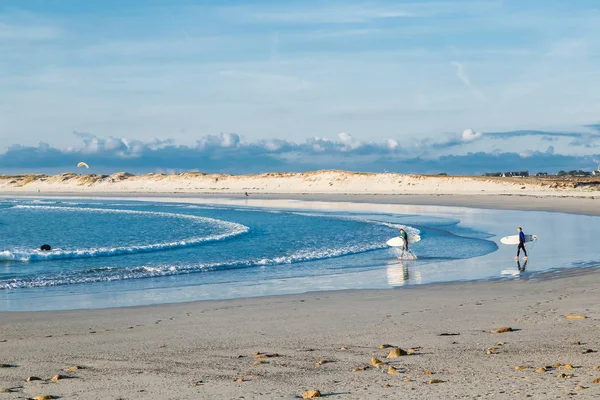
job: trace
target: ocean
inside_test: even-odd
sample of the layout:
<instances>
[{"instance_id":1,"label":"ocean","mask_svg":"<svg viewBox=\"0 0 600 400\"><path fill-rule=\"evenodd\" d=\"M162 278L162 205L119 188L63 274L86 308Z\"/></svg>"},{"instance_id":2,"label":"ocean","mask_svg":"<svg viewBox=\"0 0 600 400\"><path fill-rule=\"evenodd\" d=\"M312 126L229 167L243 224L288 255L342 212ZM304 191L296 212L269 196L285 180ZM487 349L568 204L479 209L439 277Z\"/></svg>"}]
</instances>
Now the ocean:
<instances>
[{"instance_id":1,"label":"ocean","mask_svg":"<svg viewBox=\"0 0 600 400\"><path fill-rule=\"evenodd\" d=\"M399 287L467 280L530 279L544 272L598 265L593 249L600 230L600 218L541 212L480 210L464 208L393 206L375 205L358 210L315 207L306 203L265 208L241 200L227 204L190 204L184 201L170 203L151 201L7 198L0 200L0 311L14 311L117 307L200 300L207 300L331 290ZM512 259L516 248L499 244L500 236L516 234L516 225L523 225L526 233L536 234L541 238L530 246L530 261L517 265ZM411 261L399 260L395 251L385 245L386 240L397 235L400 228L421 235L422 240L410 247L418 259ZM50 244L52 251L39 251L41 244Z\"/></svg>"}]
</instances>

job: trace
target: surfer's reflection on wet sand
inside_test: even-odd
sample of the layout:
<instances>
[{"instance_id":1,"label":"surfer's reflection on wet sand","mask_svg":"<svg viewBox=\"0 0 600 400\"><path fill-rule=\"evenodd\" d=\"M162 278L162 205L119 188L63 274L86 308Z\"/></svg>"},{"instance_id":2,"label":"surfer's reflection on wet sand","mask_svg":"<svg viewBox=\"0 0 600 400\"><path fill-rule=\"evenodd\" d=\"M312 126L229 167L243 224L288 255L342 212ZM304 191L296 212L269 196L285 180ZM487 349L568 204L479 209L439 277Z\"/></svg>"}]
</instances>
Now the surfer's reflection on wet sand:
<instances>
[{"instance_id":1,"label":"surfer's reflection on wet sand","mask_svg":"<svg viewBox=\"0 0 600 400\"><path fill-rule=\"evenodd\" d=\"M517 260L517 265L519 272L525 272L528 260L525 260L522 266L521 265L520 261Z\"/></svg>"},{"instance_id":2,"label":"surfer's reflection on wet sand","mask_svg":"<svg viewBox=\"0 0 600 400\"><path fill-rule=\"evenodd\" d=\"M387 277L388 285L392 287L398 287L403 286L409 282L409 269L408 264L404 263L390 263L387 267ZM412 283L421 283L421 275L419 271L415 271L412 275Z\"/></svg>"}]
</instances>

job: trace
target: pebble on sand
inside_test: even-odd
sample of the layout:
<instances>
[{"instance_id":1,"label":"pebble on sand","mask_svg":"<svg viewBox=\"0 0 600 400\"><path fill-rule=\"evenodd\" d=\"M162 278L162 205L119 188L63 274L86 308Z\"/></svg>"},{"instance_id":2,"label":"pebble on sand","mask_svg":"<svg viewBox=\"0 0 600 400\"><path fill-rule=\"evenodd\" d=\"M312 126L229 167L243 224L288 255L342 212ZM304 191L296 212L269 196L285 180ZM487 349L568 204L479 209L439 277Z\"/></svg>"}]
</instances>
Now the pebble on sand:
<instances>
[{"instance_id":1,"label":"pebble on sand","mask_svg":"<svg viewBox=\"0 0 600 400\"><path fill-rule=\"evenodd\" d=\"M14 366L10 364L6 364L0 363L0 368L10 368Z\"/></svg>"},{"instance_id":2,"label":"pebble on sand","mask_svg":"<svg viewBox=\"0 0 600 400\"><path fill-rule=\"evenodd\" d=\"M384 349L394 347L394 346L387 344L383 344L379 346L379 349Z\"/></svg>"},{"instance_id":3,"label":"pebble on sand","mask_svg":"<svg viewBox=\"0 0 600 400\"><path fill-rule=\"evenodd\" d=\"M390 374L400 374L400 370L399 372L395 367L391 366L389 366L387 373Z\"/></svg>"},{"instance_id":4,"label":"pebble on sand","mask_svg":"<svg viewBox=\"0 0 600 400\"><path fill-rule=\"evenodd\" d=\"M403 380L406 382L412 382L412 381L410 377L407 377Z\"/></svg>"},{"instance_id":5,"label":"pebble on sand","mask_svg":"<svg viewBox=\"0 0 600 400\"><path fill-rule=\"evenodd\" d=\"M253 365L261 365L265 363L264 361L256 361L251 364Z\"/></svg>"},{"instance_id":6,"label":"pebble on sand","mask_svg":"<svg viewBox=\"0 0 600 400\"><path fill-rule=\"evenodd\" d=\"M57 397L50 395L43 395L34 397L33 396L33 400L49 400L56 399Z\"/></svg>"},{"instance_id":7,"label":"pebble on sand","mask_svg":"<svg viewBox=\"0 0 600 400\"><path fill-rule=\"evenodd\" d=\"M515 370L525 370L530 368L527 366L515 366Z\"/></svg>"},{"instance_id":8,"label":"pebble on sand","mask_svg":"<svg viewBox=\"0 0 600 400\"><path fill-rule=\"evenodd\" d=\"M38 377L33 376L29 376L31 377L26 378L26 382L39 381L43 380L42 379Z\"/></svg>"},{"instance_id":9,"label":"pebble on sand","mask_svg":"<svg viewBox=\"0 0 600 400\"><path fill-rule=\"evenodd\" d=\"M71 367L65 369L65 371L70 372L72 372L85 369L83 366L75 365Z\"/></svg>"},{"instance_id":10,"label":"pebble on sand","mask_svg":"<svg viewBox=\"0 0 600 400\"><path fill-rule=\"evenodd\" d=\"M322 396L319 390L310 390L306 392L302 395L303 400L304 399L317 398Z\"/></svg>"},{"instance_id":11,"label":"pebble on sand","mask_svg":"<svg viewBox=\"0 0 600 400\"><path fill-rule=\"evenodd\" d=\"M241 378L233 379L233 382L237 382L239 383L244 382L244 379L240 377Z\"/></svg>"},{"instance_id":12,"label":"pebble on sand","mask_svg":"<svg viewBox=\"0 0 600 400\"><path fill-rule=\"evenodd\" d=\"M444 383L445 381L437 379L432 379L428 381L428 385L429 384Z\"/></svg>"},{"instance_id":13,"label":"pebble on sand","mask_svg":"<svg viewBox=\"0 0 600 400\"><path fill-rule=\"evenodd\" d=\"M386 358L390 359L392 358L396 358L407 355L408 353L404 350L400 348L393 348L389 353Z\"/></svg>"},{"instance_id":14,"label":"pebble on sand","mask_svg":"<svg viewBox=\"0 0 600 400\"><path fill-rule=\"evenodd\" d=\"M322 365L327 363L330 361L324 360L320 360L315 363L317 365Z\"/></svg>"},{"instance_id":15,"label":"pebble on sand","mask_svg":"<svg viewBox=\"0 0 600 400\"><path fill-rule=\"evenodd\" d=\"M539 373L543 373L547 371L548 369L545 367L541 367L535 370L537 371L534 372Z\"/></svg>"},{"instance_id":16,"label":"pebble on sand","mask_svg":"<svg viewBox=\"0 0 600 400\"><path fill-rule=\"evenodd\" d=\"M62 380L68 378L67 376L61 375L60 374L53 376L50 380L53 382L55 382L59 380Z\"/></svg>"},{"instance_id":17,"label":"pebble on sand","mask_svg":"<svg viewBox=\"0 0 600 400\"><path fill-rule=\"evenodd\" d=\"M277 353L270 354L264 353L258 353L257 355L255 352L255 358L260 359L268 358L279 357L279 354Z\"/></svg>"},{"instance_id":18,"label":"pebble on sand","mask_svg":"<svg viewBox=\"0 0 600 400\"><path fill-rule=\"evenodd\" d=\"M561 367L564 369L571 370L575 369L573 368L575 367L571 364L567 364Z\"/></svg>"},{"instance_id":19,"label":"pebble on sand","mask_svg":"<svg viewBox=\"0 0 600 400\"><path fill-rule=\"evenodd\" d=\"M577 390L587 389L588 388L581 385L576 386L574 389Z\"/></svg>"},{"instance_id":20,"label":"pebble on sand","mask_svg":"<svg viewBox=\"0 0 600 400\"><path fill-rule=\"evenodd\" d=\"M570 314L565 316L567 317L565 318L570 319L584 319L588 318L587 316L583 315L576 315Z\"/></svg>"},{"instance_id":21,"label":"pebble on sand","mask_svg":"<svg viewBox=\"0 0 600 400\"><path fill-rule=\"evenodd\" d=\"M503 328L498 328L490 331L490 333L496 334L501 333L511 332L514 330L510 327L501 327Z\"/></svg>"},{"instance_id":22,"label":"pebble on sand","mask_svg":"<svg viewBox=\"0 0 600 400\"><path fill-rule=\"evenodd\" d=\"M598 378L594 380L591 382L594 384L600 384L600 378Z\"/></svg>"},{"instance_id":23,"label":"pebble on sand","mask_svg":"<svg viewBox=\"0 0 600 400\"><path fill-rule=\"evenodd\" d=\"M497 344L497 346L503 346L505 343L501 341L500 340Z\"/></svg>"},{"instance_id":24,"label":"pebble on sand","mask_svg":"<svg viewBox=\"0 0 600 400\"><path fill-rule=\"evenodd\" d=\"M407 354L415 354L420 348L416 347L418 348L409 348L406 350Z\"/></svg>"},{"instance_id":25,"label":"pebble on sand","mask_svg":"<svg viewBox=\"0 0 600 400\"><path fill-rule=\"evenodd\" d=\"M342 351L346 351L347 349L347 347L341 347L340 350Z\"/></svg>"},{"instance_id":26,"label":"pebble on sand","mask_svg":"<svg viewBox=\"0 0 600 400\"><path fill-rule=\"evenodd\" d=\"M374 366L378 368L382 368L380 367L384 365L384 363L382 361L374 357L373 357L370 362L370 365Z\"/></svg>"},{"instance_id":27,"label":"pebble on sand","mask_svg":"<svg viewBox=\"0 0 600 400\"><path fill-rule=\"evenodd\" d=\"M358 367L353 369L352 372L359 372L364 371L368 369L369 368L365 366L363 367Z\"/></svg>"},{"instance_id":28,"label":"pebble on sand","mask_svg":"<svg viewBox=\"0 0 600 400\"><path fill-rule=\"evenodd\" d=\"M0 387L0 393L11 393L11 390L7 388Z\"/></svg>"},{"instance_id":29,"label":"pebble on sand","mask_svg":"<svg viewBox=\"0 0 600 400\"><path fill-rule=\"evenodd\" d=\"M431 375L434 373L430 370L428 369L424 371L424 374L427 375Z\"/></svg>"}]
</instances>

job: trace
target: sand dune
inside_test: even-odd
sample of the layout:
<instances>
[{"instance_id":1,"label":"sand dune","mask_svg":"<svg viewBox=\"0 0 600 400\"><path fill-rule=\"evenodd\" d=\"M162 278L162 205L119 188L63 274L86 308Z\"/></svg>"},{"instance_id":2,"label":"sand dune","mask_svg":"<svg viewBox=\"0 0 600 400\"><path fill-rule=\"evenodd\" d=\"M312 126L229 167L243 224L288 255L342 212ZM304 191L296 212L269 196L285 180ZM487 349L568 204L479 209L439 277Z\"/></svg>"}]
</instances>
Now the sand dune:
<instances>
[{"instance_id":1,"label":"sand dune","mask_svg":"<svg viewBox=\"0 0 600 400\"><path fill-rule=\"evenodd\" d=\"M107 175L65 173L53 176L37 175L0 176L0 192L7 193L198 193L263 193L286 194L292 193L327 194L465 194L519 194L552 196L557 195L566 195L588 197L600 195L600 178L506 178L409 175L393 173L366 173L330 170L298 173L269 173L253 175L208 174L193 172L174 174L154 174L134 175L123 172Z\"/></svg>"}]
</instances>

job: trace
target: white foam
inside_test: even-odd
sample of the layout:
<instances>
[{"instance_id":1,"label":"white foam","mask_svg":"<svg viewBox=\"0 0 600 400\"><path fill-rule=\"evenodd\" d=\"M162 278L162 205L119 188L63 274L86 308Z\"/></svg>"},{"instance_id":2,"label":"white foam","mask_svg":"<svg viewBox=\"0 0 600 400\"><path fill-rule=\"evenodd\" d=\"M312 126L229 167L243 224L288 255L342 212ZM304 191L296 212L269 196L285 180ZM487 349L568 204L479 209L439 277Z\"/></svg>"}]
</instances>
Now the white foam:
<instances>
[{"instance_id":1,"label":"white foam","mask_svg":"<svg viewBox=\"0 0 600 400\"><path fill-rule=\"evenodd\" d=\"M58 248L51 251L42 251L35 249L17 249L0 251L0 261L20 261L24 262L62 259L83 258L102 257L168 250L192 246L207 242L218 241L242 234L250 229L246 226L238 223L210 218L183 214L177 214L162 212L93 208L18 205L12 208L47 210L55 210L74 212L113 213L139 215L148 215L182 219L199 224L210 224L227 229L224 233L199 237L192 237L170 242L156 243L144 245L74 249L62 249Z\"/></svg>"}]
</instances>

